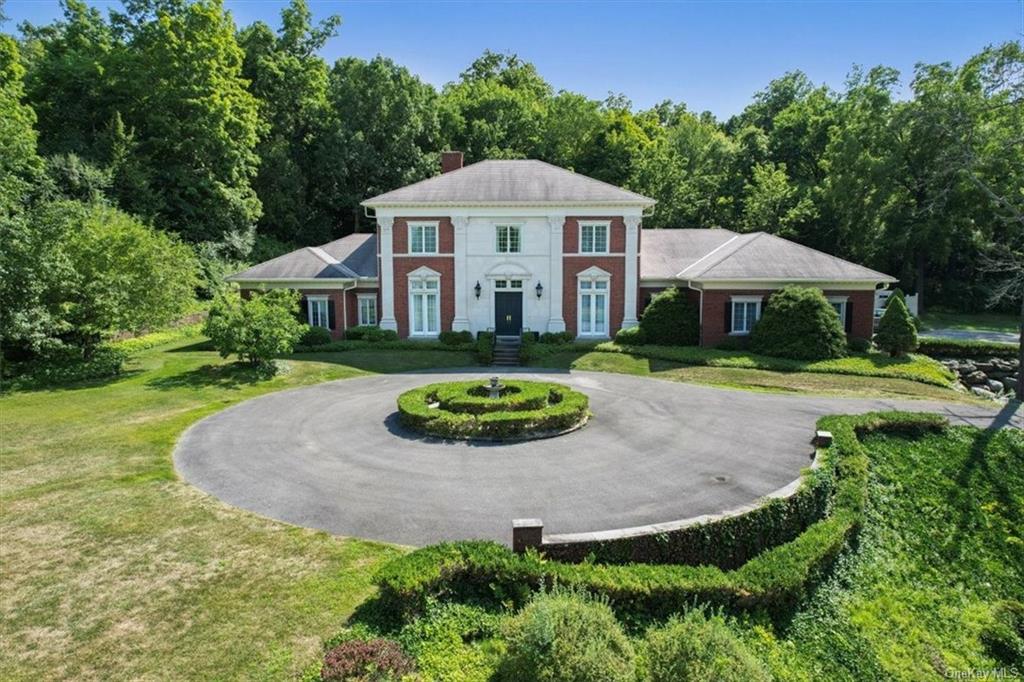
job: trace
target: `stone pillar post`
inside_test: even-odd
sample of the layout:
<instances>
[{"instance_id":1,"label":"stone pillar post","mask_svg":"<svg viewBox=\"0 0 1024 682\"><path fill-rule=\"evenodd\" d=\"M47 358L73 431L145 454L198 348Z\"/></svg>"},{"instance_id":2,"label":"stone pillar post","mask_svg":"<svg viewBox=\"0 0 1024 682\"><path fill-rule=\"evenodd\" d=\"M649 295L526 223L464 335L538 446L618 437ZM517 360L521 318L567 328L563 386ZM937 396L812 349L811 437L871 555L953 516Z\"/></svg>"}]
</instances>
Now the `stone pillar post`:
<instances>
[{"instance_id":1,"label":"stone pillar post","mask_svg":"<svg viewBox=\"0 0 1024 682\"><path fill-rule=\"evenodd\" d=\"M624 315L621 327L624 329L638 326L637 311L638 287L638 256L640 216L627 216L624 218L626 229L625 256Z\"/></svg>"},{"instance_id":2,"label":"stone pillar post","mask_svg":"<svg viewBox=\"0 0 1024 682\"><path fill-rule=\"evenodd\" d=\"M543 536L543 523L541 519L515 519L512 521L513 533L513 551L520 554L531 548L539 550L541 548Z\"/></svg>"},{"instance_id":3,"label":"stone pillar post","mask_svg":"<svg viewBox=\"0 0 1024 682\"><path fill-rule=\"evenodd\" d=\"M380 328L397 331L398 327L394 309L394 278L393 255L393 229L394 219L390 217L378 217L378 237L380 241L380 261L379 284L381 295L382 309Z\"/></svg>"},{"instance_id":4,"label":"stone pillar post","mask_svg":"<svg viewBox=\"0 0 1024 682\"><path fill-rule=\"evenodd\" d=\"M554 214L548 216L550 237L549 255L550 259L550 281L547 287L549 298L549 318L547 328L547 332L565 332L565 322L563 316L563 235L565 215Z\"/></svg>"},{"instance_id":5,"label":"stone pillar post","mask_svg":"<svg viewBox=\"0 0 1024 682\"><path fill-rule=\"evenodd\" d=\"M469 330L468 305L469 287L466 281L467 257L467 234L469 221L467 216L452 216L454 231L454 318L452 324L452 331L458 331Z\"/></svg>"}]
</instances>

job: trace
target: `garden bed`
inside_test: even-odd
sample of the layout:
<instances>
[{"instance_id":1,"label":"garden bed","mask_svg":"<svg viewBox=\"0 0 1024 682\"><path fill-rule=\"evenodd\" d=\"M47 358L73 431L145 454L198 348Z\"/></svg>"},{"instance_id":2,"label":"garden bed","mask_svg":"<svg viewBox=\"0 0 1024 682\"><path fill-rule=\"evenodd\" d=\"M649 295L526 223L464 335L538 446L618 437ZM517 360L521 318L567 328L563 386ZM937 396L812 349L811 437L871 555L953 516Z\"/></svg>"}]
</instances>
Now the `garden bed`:
<instances>
[{"instance_id":1,"label":"garden bed","mask_svg":"<svg viewBox=\"0 0 1024 682\"><path fill-rule=\"evenodd\" d=\"M589 400L585 395L558 383L523 381L508 381L502 384L498 397L490 397L488 387L478 381L435 383L405 392L397 400L402 425L420 434L441 438L461 440L520 441L561 435L581 427L589 417Z\"/></svg>"}]
</instances>

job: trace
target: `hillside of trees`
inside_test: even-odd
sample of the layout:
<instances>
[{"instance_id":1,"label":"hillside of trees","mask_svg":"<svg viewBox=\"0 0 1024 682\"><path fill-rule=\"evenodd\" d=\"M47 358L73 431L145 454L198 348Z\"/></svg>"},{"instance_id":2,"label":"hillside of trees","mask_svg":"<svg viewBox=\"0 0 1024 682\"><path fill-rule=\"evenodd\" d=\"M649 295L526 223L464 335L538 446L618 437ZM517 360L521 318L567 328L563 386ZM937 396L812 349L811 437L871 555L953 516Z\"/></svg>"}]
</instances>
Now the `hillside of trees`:
<instances>
[{"instance_id":1,"label":"hillside of trees","mask_svg":"<svg viewBox=\"0 0 1024 682\"><path fill-rule=\"evenodd\" d=\"M200 293L209 294L228 270L303 245L318 244L371 226L358 205L362 199L438 173L441 149L463 150L468 163L489 158L538 158L654 197L659 203L645 227L694 227L768 231L899 276L905 289L923 294L924 301L966 310L981 308L997 278L984 263L1019 248L1024 235L1024 51L1018 41L986 48L963 64L920 64L910 75L882 66L853 69L842 91L815 84L799 71L781 75L761 89L741 113L725 121L670 101L639 111L622 95L599 101L549 85L533 65L515 56L486 52L440 91L383 55L369 61L349 57L328 65L317 52L342 26L339 16L315 24L304 0L292 0L275 28L262 23L238 28L219 0L124 0L124 10L104 14L80 0L65 0L63 18L45 26L23 24L0 38L0 213L5 241L34 245L21 250L5 248L4 340L26 339L25 292L11 288L12 271L31 280L46 263L12 263L15 253L47 252L46 207L56 202L105 205L191 248L197 257Z\"/></svg>"}]
</instances>

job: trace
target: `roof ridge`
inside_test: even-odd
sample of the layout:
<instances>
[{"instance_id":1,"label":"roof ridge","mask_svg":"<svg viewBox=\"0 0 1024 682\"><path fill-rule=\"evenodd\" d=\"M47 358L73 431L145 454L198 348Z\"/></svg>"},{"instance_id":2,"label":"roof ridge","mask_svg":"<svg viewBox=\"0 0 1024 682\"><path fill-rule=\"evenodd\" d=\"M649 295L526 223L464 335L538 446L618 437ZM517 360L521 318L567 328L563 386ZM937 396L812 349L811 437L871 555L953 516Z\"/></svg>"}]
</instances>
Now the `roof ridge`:
<instances>
[{"instance_id":1,"label":"roof ridge","mask_svg":"<svg viewBox=\"0 0 1024 682\"><path fill-rule=\"evenodd\" d=\"M614 185L610 183L575 171L570 169L561 167L541 159L528 159L530 160L558 170L572 174L603 185L613 189L631 194L639 198L657 203L655 200L628 189Z\"/></svg>"},{"instance_id":2,"label":"roof ridge","mask_svg":"<svg viewBox=\"0 0 1024 682\"><path fill-rule=\"evenodd\" d=\"M304 248L319 258L330 267L338 271L342 274L348 277L357 277L358 274L318 246L308 246Z\"/></svg>"},{"instance_id":3,"label":"roof ridge","mask_svg":"<svg viewBox=\"0 0 1024 682\"><path fill-rule=\"evenodd\" d=\"M691 273L688 277L683 277L683 273L694 268L699 264L738 239L747 235L742 233L734 233L734 236L727 240L675 275L676 279L691 279L695 276L702 274L712 267L718 264L741 249L754 239L748 239L745 243L741 244L735 249L710 265L706 266L702 271Z\"/></svg>"},{"instance_id":4,"label":"roof ridge","mask_svg":"<svg viewBox=\"0 0 1024 682\"><path fill-rule=\"evenodd\" d=\"M435 175L430 176L409 184L394 188L381 193L376 196L382 196L401 189L407 189L444 176L449 176L453 175L489 160L490 159L485 159L468 164L456 169L451 170L447 172L443 171Z\"/></svg>"}]
</instances>

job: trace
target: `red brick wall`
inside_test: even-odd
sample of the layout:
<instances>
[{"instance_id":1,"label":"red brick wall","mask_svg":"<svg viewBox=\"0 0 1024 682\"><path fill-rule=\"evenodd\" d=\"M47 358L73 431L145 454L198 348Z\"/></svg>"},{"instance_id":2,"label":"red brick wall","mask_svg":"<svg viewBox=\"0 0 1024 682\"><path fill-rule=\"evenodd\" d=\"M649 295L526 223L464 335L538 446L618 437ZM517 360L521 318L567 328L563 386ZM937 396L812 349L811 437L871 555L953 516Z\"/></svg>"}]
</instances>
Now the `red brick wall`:
<instances>
[{"instance_id":1,"label":"red brick wall","mask_svg":"<svg viewBox=\"0 0 1024 682\"><path fill-rule=\"evenodd\" d=\"M410 327L408 274L420 267L425 266L440 273L440 312L441 332L450 330L454 315L454 258L433 256L431 257L406 257L394 259L394 305L399 337L404 338L409 336Z\"/></svg>"},{"instance_id":2,"label":"red brick wall","mask_svg":"<svg viewBox=\"0 0 1024 682\"><path fill-rule=\"evenodd\" d=\"M620 328L624 313L625 257L621 255L585 255L563 255L563 315L567 331L578 335L577 315L578 309L578 273L591 267L596 266L610 273L609 290L609 334L612 338ZM563 254L579 254L579 223L594 220L610 220L609 243L609 252L623 254L625 250L625 225L621 216L611 216L592 218L570 216L566 218L563 230Z\"/></svg>"},{"instance_id":3,"label":"red brick wall","mask_svg":"<svg viewBox=\"0 0 1024 682\"><path fill-rule=\"evenodd\" d=\"M395 218L393 225L393 254L408 254L408 239L409 235L408 222L438 222L438 253L445 254L454 254L454 232L453 225L449 217L409 217Z\"/></svg>"},{"instance_id":4,"label":"red brick wall","mask_svg":"<svg viewBox=\"0 0 1024 682\"><path fill-rule=\"evenodd\" d=\"M300 289L299 291L302 296L317 295L325 295L334 303L335 313L335 329L331 330L332 339L337 340L344 338L344 330L346 327L344 317L344 306L343 301L345 292L340 289Z\"/></svg>"},{"instance_id":5,"label":"red brick wall","mask_svg":"<svg viewBox=\"0 0 1024 682\"><path fill-rule=\"evenodd\" d=\"M592 266L596 266L610 273L609 288L609 334L612 338L620 328L624 313L624 286L625 266L623 257L605 256L573 257L563 259L563 315L567 331L578 334L577 320L578 274Z\"/></svg>"},{"instance_id":6,"label":"red brick wall","mask_svg":"<svg viewBox=\"0 0 1024 682\"><path fill-rule=\"evenodd\" d=\"M579 253L579 228L580 222L591 222L610 221L609 252L621 254L625 252L625 224L621 216L588 217L580 217L568 216L564 224L563 233L563 253Z\"/></svg>"},{"instance_id":7,"label":"red brick wall","mask_svg":"<svg viewBox=\"0 0 1024 682\"><path fill-rule=\"evenodd\" d=\"M729 336L725 326L726 306L732 296L763 296L762 310L765 303L774 290L709 290L704 292L704 301L702 333L702 346L716 346ZM873 310L874 292L870 290L847 291L843 290L824 290L825 296L848 296L848 305L852 305L852 326L849 336L870 339L873 332Z\"/></svg>"},{"instance_id":8,"label":"red brick wall","mask_svg":"<svg viewBox=\"0 0 1024 682\"><path fill-rule=\"evenodd\" d=\"M377 311L378 323L381 315L380 300L378 289L366 288L359 288L347 292L347 327L358 326L358 295L363 294L375 294L377 299Z\"/></svg>"}]
</instances>

